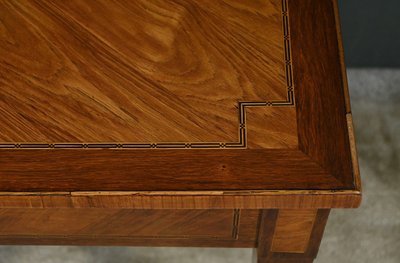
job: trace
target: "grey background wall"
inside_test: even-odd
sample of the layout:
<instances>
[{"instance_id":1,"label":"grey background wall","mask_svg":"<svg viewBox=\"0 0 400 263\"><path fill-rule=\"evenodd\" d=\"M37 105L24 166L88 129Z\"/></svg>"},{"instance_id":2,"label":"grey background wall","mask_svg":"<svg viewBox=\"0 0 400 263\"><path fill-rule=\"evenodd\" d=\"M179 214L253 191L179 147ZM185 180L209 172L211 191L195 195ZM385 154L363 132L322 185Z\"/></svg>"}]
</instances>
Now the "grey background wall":
<instances>
[{"instance_id":1,"label":"grey background wall","mask_svg":"<svg viewBox=\"0 0 400 263\"><path fill-rule=\"evenodd\" d=\"M400 0L339 0L339 5L341 16L343 40L347 65L349 67L400 67Z\"/></svg>"}]
</instances>

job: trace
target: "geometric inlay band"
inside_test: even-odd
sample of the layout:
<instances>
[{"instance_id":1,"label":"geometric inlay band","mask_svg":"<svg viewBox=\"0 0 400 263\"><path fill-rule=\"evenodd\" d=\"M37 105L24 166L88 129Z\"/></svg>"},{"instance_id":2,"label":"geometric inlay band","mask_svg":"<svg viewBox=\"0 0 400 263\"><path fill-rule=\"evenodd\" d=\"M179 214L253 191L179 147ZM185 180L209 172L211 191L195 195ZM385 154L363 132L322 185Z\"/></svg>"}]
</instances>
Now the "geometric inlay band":
<instances>
[{"instance_id":1,"label":"geometric inlay band","mask_svg":"<svg viewBox=\"0 0 400 263\"><path fill-rule=\"evenodd\" d=\"M291 55L291 48L289 24L289 18L287 6L287 0L282 0L283 39L284 43L285 72L287 91L287 99L282 101L241 102L238 102L239 128L239 138L237 142L158 142L136 143L122 143L118 142L114 143L0 143L0 149L228 149L243 149L247 148L246 108L251 107L293 107L295 104L293 78Z\"/></svg>"}]
</instances>

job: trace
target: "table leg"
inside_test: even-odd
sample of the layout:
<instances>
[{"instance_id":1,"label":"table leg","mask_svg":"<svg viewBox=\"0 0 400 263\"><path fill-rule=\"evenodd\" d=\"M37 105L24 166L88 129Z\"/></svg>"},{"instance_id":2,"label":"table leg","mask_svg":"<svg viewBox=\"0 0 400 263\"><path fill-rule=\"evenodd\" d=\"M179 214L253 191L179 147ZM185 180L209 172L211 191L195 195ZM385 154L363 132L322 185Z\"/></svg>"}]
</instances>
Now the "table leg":
<instances>
[{"instance_id":1,"label":"table leg","mask_svg":"<svg viewBox=\"0 0 400 263\"><path fill-rule=\"evenodd\" d=\"M261 219L259 229L258 247L254 250L253 259L253 263L312 263L317 255L318 251L330 210L328 209L322 209L318 210L262 210Z\"/></svg>"}]
</instances>

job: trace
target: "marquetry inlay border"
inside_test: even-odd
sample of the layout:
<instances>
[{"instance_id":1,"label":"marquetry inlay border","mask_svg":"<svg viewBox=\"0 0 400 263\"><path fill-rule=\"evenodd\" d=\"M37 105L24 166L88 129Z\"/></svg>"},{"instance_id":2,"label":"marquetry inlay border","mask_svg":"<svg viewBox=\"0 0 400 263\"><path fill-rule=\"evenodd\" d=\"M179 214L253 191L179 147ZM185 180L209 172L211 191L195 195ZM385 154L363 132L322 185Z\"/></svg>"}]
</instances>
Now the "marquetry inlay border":
<instances>
[{"instance_id":1,"label":"marquetry inlay border","mask_svg":"<svg viewBox=\"0 0 400 263\"><path fill-rule=\"evenodd\" d=\"M291 43L289 25L288 0L282 0L282 10L283 32L284 50L285 70L285 74L287 90L287 100L278 100L255 102L238 102L239 128L239 138L237 142L157 142L135 143L123 143L119 142L105 143L13 143L0 143L0 149L104 149L188 149L243 149L247 148L247 130L246 109L250 107L293 107L295 103L293 83L293 78L291 54Z\"/></svg>"}]
</instances>

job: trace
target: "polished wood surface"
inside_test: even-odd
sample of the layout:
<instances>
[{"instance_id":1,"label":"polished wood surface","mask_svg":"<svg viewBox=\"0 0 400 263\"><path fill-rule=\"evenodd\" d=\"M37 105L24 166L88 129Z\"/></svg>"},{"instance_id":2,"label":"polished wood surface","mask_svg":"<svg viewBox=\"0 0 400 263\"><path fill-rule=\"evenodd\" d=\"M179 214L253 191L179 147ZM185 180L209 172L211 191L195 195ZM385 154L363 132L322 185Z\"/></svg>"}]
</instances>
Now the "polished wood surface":
<instances>
[{"instance_id":1,"label":"polished wood surface","mask_svg":"<svg viewBox=\"0 0 400 263\"><path fill-rule=\"evenodd\" d=\"M262 210L259 226L258 242L253 254L253 262L256 263L312 263L317 255L325 227L330 211L329 209L320 209L316 210ZM276 241L281 242L283 238L287 240L283 241L288 243L278 249ZM295 242L301 241L301 250ZM286 222L290 223L286 227L282 224ZM302 230L299 225L306 226ZM295 246L297 251L292 251ZM295 220L296 217L299 221Z\"/></svg>"},{"instance_id":2,"label":"polished wood surface","mask_svg":"<svg viewBox=\"0 0 400 263\"><path fill-rule=\"evenodd\" d=\"M238 190L249 190L278 189L282 186L291 189L329 189L342 187L342 183L323 170L316 164L308 161L309 157L299 152L255 150L229 151L223 153L219 150L207 150L159 150L155 151L147 150L136 151L100 150L86 151L64 150L54 150L50 156L47 150L29 150L28 157L25 151L3 150L0 158L1 166L0 189L4 191L25 191L29 190L42 191L94 191L98 190L109 191L136 191L145 190L149 191ZM56 180L49 180L51 175L60 175Z\"/></svg>"},{"instance_id":3,"label":"polished wood surface","mask_svg":"<svg viewBox=\"0 0 400 263\"><path fill-rule=\"evenodd\" d=\"M326 205L326 191L338 191L337 201L331 194L331 203L355 207L361 198L356 162L349 137L348 109L336 5L330 0L317 1L277 0L245 2L239 1L184 1L87 2L37 1L1 1L0 117L0 192L74 192L135 191L140 192L221 191L230 204L236 204L234 193L243 192L287 190L287 196L271 201L284 203L291 190L315 191L309 206ZM271 203L270 196L264 195L261 204ZM225 195L230 190L233 194L230 198Z\"/></svg>"},{"instance_id":4,"label":"polished wood surface","mask_svg":"<svg viewBox=\"0 0 400 263\"><path fill-rule=\"evenodd\" d=\"M294 81L296 85L295 91L297 99L297 114L299 134L299 149L310 157L327 171L347 185L354 184L354 178L347 175L352 173L352 167L346 116L346 106L342 67L339 58L339 43L334 5L333 1L297 0L291 0L290 10L291 16L290 22L293 52L294 57L303 58L293 60L294 66L297 70L294 71ZM315 100L304 99L311 97L319 99ZM314 17L314 19L304 19L304 17ZM315 26L315 21L318 21L318 26ZM315 59L321 57L325 59Z\"/></svg>"},{"instance_id":5,"label":"polished wood surface","mask_svg":"<svg viewBox=\"0 0 400 263\"><path fill-rule=\"evenodd\" d=\"M330 209L359 207L361 200L361 185L340 32L337 0L192 0L78 1L0 0L0 244L174 246L246 247L256 248L254 261L258 263L311 263L316 257Z\"/></svg>"},{"instance_id":6,"label":"polished wood surface","mask_svg":"<svg viewBox=\"0 0 400 263\"><path fill-rule=\"evenodd\" d=\"M39 148L46 144L56 148L73 147L68 144L112 145L131 148L152 147L199 147L223 143L233 147L246 143L239 132L240 126L247 124L245 119L238 121L238 114L244 115L247 108L258 107L249 113L247 132L252 134L248 148L295 148L297 144L295 113L292 98L287 96L292 84L287 81L291 73L285 66L290 57L286 56L289 47L284 44L285 33L282 24L282 5L280 1L253 1L249 4L238 1L138 1L1 1L1 11L2 30L0 51L2 80L0 88L1 96L0 108L3 113L0 117L3 129L0 135L0 141L6 145L10 143L25 148ZM292 101L285 108L284 101Z\"/></svg>"},{"instance_id":7,"label":"polished wood surface","mask_svg":"<svg viewBox=\"0 0 400 263\"><path fill-rule=\"evenodd\" d=\"M316 256L328 215L329 210L228 210L141 210L119 209L0 209L0 244L7 245L17 244L60 245L115 245L158 246L192 246L225 247L256 247L256 255L255 262L263 263L268 262L312 262ZM293 244L283 247L281 252L274 251L276 239L281 239L288 235L295 238ZM296 240L302 240L307 243L304 247L304 251L290 251ZM289 222L289 227L285 230L284 237L282 232L285 222ZM304 223L308 226L304 229L298 228ZM295 222L296 217L300 223ZM302 238L306 235L307 239Z\"/></svg>"},{"instance_id":8,"label":"polished wood surface","mask_svg":"<svg viewBox=\"0 0 400 263\"><path fill-rule=\"evenodd\" d=\"M355 208L359 206L361 201L360 194L349 191L301 191L292 190L288 191L197 191L193 192L187 191L161 192L75 192L0 192L0 208L111 208L134 209L232 209L238 208L247 209L277 208L290 209L325 208Z\"/></svg>"},{"instance_id":9,"label":"polished wood surface","mask_svg":"<svg viewBox=\"0 0 400 263\"><path fill-rule=\"evenodd\" d=\"M261 262L267 258L271 254L270 250L272 242L274 235L275 228L278 217L279 210L273 209L275 210L260 210L260 220L259 224L258 231L257 245L253 252L253 258L255 263Z\"/></svg>"},{"instance_id":10,"label":"polished wood surface","mask_svg":"<svg viewBox=\"0 0 400 263\"><path fill-rule=\"evenodd\" d=\"M280 210L278 214L277 220L274 232L273 237L271 248L272 253L273 252L300 253L304 253L308 246L312 230L316 216L317 210Z\"/></svg>"},{"instance_id":11,"label":"polished wood surface","mask_svg":"<svg viewBox=\"0 0 400 263\"><path fill-rule=\"evenodd\" d=\"M215 241L215 246L227 246L254 247L259 215L259 210L221 210L141 210L119 209L0 209L0 244L12 244L16 242L30 244L65 244L120 245L173 246L181 245L190 246L203 246L208 243L210 247Z\"/></svg>"}]
</instances>

